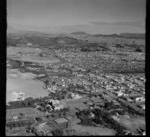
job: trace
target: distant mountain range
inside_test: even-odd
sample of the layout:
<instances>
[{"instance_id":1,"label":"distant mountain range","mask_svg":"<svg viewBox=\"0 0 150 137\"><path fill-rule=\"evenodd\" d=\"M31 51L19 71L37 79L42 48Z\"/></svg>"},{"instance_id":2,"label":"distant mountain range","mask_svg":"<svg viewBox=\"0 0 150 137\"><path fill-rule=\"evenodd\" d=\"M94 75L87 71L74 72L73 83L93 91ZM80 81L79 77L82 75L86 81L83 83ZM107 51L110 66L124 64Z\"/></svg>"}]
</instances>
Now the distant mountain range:
<instances>
[{"instance_id":1,"label":"distant mountain range","mask_svg":"<svg viewBox=\"0 0 150 137\"><path fill-rule=\"evenodd\" d=\"M74 32L70 34L77 35L89 35L91 34L86 34L88 33L81 31L77 31L79 32Z\"/></svg>"},{"instance_id":2,"label":"distant mountain range","mask_svg":"<svg viewBox=\"0 0 150 137\"><path fill-rule=\"evenodd\" d=\"M74 32L70 34L73 35L86 35L98 37L108 37L121 38L136 39L145 39L145 34L143 33L128 33L114 34L94 34L94 35L86 33L81 31L82 32Z\"/></svg>"},{"instance_id":3,"label":"distant mountain range","mask_svg":"<svg viewBox=\"0 0 150 137\"><path fill-rule=\"evenodd\" d=\"M77 36L80 35L85 36L100 37L107 37L120 38L135 39L145 39L145 34L143 33L129 33L113 34L89 34L83 31L71 32L73 33L67 34L57 34L47 33L46 31L46 33L38 31L33 31L27 30L27 31L15 29L15 28L8 27L7 30L8 35L9 33L13 33L16 34L14 33L21 34L38 34L36 35L41 34L49 34L58 36L73 35Z\"/></svg>"}]
</instances>

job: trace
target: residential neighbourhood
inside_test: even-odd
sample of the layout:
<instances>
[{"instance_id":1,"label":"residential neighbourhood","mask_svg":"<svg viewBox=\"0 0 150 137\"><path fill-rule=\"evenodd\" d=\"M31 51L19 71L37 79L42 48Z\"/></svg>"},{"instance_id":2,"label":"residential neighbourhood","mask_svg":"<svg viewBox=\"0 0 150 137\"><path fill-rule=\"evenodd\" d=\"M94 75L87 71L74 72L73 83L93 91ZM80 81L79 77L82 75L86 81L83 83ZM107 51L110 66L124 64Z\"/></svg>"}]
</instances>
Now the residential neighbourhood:
<instances>
[{"instance_id":1,"label":"residential neighbourhood","mask_svg":"<svg viewBox=\"0 0 150 137\"><path fill-rule=\"evenodd\" d=\"M6 58L6 111L5 136L143 136L147 135L146 124L146 84L148 84L145 73L147 70L145 64L146 56L146 36L145 32L146 4L146 0L7 0L7 34L6 47L7 51Z\"/></svg>"}]
</instances>

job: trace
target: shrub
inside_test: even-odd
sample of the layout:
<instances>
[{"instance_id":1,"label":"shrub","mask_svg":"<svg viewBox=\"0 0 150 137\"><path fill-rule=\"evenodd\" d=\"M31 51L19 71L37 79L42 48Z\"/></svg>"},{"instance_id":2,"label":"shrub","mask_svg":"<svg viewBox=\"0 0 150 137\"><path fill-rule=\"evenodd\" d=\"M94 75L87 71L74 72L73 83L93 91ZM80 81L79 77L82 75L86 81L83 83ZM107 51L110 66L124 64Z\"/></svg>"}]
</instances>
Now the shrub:
<instances>
[{"instance_id":1,"label":"shrub","mask_svg":"<svg viewBox=\"0 0 150 137\"><path fill-rule=\"evenodd\" d=\"M63 131L61 130L54 130L56 131L52 131L53 136L62 136L63 135Z\"/></svg>"},{"instance_id":2,"label":"shrub","mask_svg":"<svg viewBox=\"0 0 150 137\"><path fill-rule=\"evenodd\" d=\"M135 51L138 52L142 52L142 49L138 48L137 47Z\"/></svg>"}]
</instances>

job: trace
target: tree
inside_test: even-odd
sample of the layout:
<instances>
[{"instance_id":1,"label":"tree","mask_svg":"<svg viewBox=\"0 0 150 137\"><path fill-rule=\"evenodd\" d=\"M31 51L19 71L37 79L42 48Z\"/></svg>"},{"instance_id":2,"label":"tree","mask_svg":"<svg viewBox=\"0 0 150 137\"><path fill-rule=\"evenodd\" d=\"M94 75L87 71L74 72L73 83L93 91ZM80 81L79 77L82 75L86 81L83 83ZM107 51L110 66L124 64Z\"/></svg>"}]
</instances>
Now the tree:
<instances>
[{"instance_id":1,"label":"tree","mask_svg":"<svg viewBox=\"0 0 150 137\"><path fill-rule=\"evenodd\" d=\"M41 119L43 118L39 117L34 118L37 120L35 121L41 122L43 120Z\"/></svg>"},{"instance_id":2,"label":"tree","mask_svg":"<svg viewBox=\"0 0 150 137\"><path fill-rule=\"evenodd\" d=\"M31 107L33 104L30 102L28 102L27 105L29 107Z\"/></svg>"},{"instance_id":3,"label":"tree","mask_svg":"<svg viewBox=\"0 0 150 137\"><path fill-rule=\"evenodd\" d=\"M62 136L63 135L63 131L61 130L55 130L53 131L52 132L53 136Z\"/></svg>"},{"instance_id":4,"label":"tree","mask_svg":"<svg viewBox=\"0 0 150 137\"><path fill-rule=\"evenodd\" d=\"M26 107L26 103L24 101L22 102L21 103L21 107Z\"/></svg>"},{"instance_id":5,"label":"tree","mask_svg":"<svg viewBox=\"0 0 150 137\"><path fill-rule=\"evenodd\" d=\"M22 117L25 116L24 113L20 113L21 118Z\"/></svg>"},{"instance_id":6,"label":"tree","mask_svg":"<svg viewBox=\"0 0 150 137\"><path fill-rule=\"evenodd\" d=\"M142 48L141 50L138 46L138 49L137 47L135 51L138 52L142 52Z\"/></svg>"},{"instance_id":7,"label":"tree","mask_svg":"<svg viewBox=\"0 0 150 137\"><path fill-rule=\"evenodd\" d=\"M33 98L31 97L29 97L24 100L26 101L33 101Z\"/></svg>"},{"instance_id":8,"label":"tree","mask_svg":"<svg viewBox=\"0 0 150 137\"><path fill-rule=\"evenodd\" d=\"M27 128L26 131L29 135L30 131L29 128L28 130Z\"/></svg>"}]
</instances>

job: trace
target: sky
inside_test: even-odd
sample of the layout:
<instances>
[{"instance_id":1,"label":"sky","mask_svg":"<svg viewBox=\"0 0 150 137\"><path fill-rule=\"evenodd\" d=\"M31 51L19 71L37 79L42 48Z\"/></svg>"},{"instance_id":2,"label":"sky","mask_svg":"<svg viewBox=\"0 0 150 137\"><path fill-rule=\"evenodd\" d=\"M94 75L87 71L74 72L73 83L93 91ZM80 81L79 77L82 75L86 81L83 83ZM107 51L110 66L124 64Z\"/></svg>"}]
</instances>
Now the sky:
<instances>
[{"instance_id":1,"label":"sky","mask_svg":"<svg viewBox=\"0 0 150 137\"><path fill-rule=\"evenodd\" d=\"M45 32L56 33L69 33L73 32L82 31L92 34L102 34L125 33L145 33L145 29L146 7L146 0L7 0L7 22L9 30L33 30Z\"/></svg>"}]
</instances>

